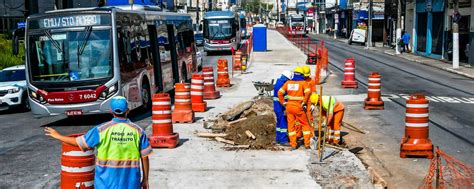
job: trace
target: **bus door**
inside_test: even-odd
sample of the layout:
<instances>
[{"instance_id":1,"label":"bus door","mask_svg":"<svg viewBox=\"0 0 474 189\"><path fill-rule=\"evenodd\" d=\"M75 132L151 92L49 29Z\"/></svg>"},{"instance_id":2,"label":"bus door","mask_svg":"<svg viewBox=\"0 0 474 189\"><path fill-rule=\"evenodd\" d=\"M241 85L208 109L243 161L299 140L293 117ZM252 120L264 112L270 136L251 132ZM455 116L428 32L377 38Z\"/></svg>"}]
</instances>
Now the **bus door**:
<instances>
[{"instance_id":1,"label":"bus door","mask_svg":"<svg viewBox=\"0 0 474 189\"><path fill-rule=\"evenodd\" d=\"M180 82L179 73L179 65L178 67L176 40L176 34L175 29L173 24L168 24L166 25L169 39L169 43L171 51L171 56L173 75L174 81L175 83L179 83Z\"/></svg>"},{"instance_id":2,"label":"bus door","mask_svg":"<svg viewBox=\"0 0 474 189\"><path fill-rule=\"evenodd\" d=\"M174 62L172 57L176 55L174 52L174 47L173 43L170 43L171 39L169 38L167 26L167 25L162 24L164 25L158 25L156 28L157 44L158 48L157 51L159 54L159 62L161 65L161 75L157 76L162 80L163 91L166 92L171 91L174 87L175 80L174 77L173 69Z\"/></svg>"},{"instance_id":3,"label":"bus door","mask_svg":"<svg viewBox=\"0 0 474 189\"><path fill-rule=\"evenodd\" d=\"M150 42L152 54L153 62L152 61L153 67L153 76L156 87L155 92L163 92L164 90L163 79L163 75L160 57L160 50L158 44L158 37L157 30L155 25L148 25L148 30L150 38Z\"/></svg>"}]
</instances>

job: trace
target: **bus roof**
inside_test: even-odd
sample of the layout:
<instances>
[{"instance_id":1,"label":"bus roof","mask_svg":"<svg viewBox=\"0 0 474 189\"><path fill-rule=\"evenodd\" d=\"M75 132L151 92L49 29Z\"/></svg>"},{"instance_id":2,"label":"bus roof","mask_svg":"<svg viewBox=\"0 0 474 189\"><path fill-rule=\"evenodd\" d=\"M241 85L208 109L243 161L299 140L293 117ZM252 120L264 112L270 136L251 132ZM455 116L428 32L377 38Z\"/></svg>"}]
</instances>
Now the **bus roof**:
<instances>
[{"instance_id":1,"label":"bus roof","mask_svg":"<svg viewBox=\"0 0 474 189\"><path fill-rule=\"evenodd\" d=\"M231 11L209 11L211 12L206 12L204 16L204 19L223 18L233 18L235 17L235 13Z\"/></svg>"},{"instance_id":2,"label":"bus roof","mask_svg":"<svg viewBox=\"0 0 474 189\"><path fill-rule=\"evenodd\" d=\"M31 18L35 18L42 17L53 14L57 14L78 13L111 13L114 9L118 12L128 12L143 13L149 15L149 14L153 15L170 16L176 17L174 19L178 18L179 17L183 20L187 20L191 19L190 15L186 14L182 14L174 12L164 12L153 6L133 5L133 9L129 6L113 6L99 7L79 8L63 9L59 10L47 11L45 13L39 14L35 14L28 17Z\"/></svg>"}]
</instances>

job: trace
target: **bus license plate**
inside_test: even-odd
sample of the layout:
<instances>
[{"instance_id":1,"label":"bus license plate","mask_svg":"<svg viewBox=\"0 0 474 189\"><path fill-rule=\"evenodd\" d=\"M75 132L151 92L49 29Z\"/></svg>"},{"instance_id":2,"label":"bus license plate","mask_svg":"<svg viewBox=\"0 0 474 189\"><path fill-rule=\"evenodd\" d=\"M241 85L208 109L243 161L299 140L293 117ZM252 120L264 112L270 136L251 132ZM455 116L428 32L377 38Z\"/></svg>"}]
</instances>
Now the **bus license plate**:
<instances>
[{"instance_id":1,"label":"bus license plate","mask_svg":"<svg viewBox=\"0 0 474 189\"><path fill-rule=\"evenodd\" d=\"M83 115L83 111L81 110L68 110L64 113L68 116L78 116Z\"/></svg>"}]
</instances>

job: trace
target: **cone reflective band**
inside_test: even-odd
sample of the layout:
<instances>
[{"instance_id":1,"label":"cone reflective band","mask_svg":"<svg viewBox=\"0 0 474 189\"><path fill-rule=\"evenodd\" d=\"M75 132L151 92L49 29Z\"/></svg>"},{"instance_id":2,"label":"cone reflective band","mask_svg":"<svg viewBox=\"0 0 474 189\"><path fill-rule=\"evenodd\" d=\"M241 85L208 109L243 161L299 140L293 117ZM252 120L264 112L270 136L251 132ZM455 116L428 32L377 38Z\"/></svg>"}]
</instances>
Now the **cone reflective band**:
<instances>
[{"instance_id":1,"label":"cone reflective band","mask_svg":"<svg viewBox=\"0 0 474 189\"><path fill-rule=\"evenodd\" d=\"M78 188L85 189L90 189L94 188L95 159L94 149L91 149L84 152L79 147L73 146L62 142L61 168L60 185L62 189ZM83 134L74 134L68 136L72 137L81 137Z\"/></svg>"},{"instance_id":2,"label":"cone reflective band","mask_svg":"<svg viewBox=\"0 0 474 189\"><path fill-rule=\"evenodd\" d=\"M368 81L368 96L365 100L364 104L364 108L367 110L372 110L377 109L379 110L384 109L384 103L381 98L381 77L379 73L377 72L372 72L370 76L369 74Z\"/></svg>"},{"instance_id":3,"label":"cone reflective band","mask_svg":"<svg viewBox=\"0 0 474 189\"><path fill-rule=\"evenodd\" d=\"M178 133L174 133L173 130L171 110L171 100L169 94L165 93L158 93L153 96L152 101L152 136L149 137L150 143L152 147L162 147L173 148L177 145L179 136Z\"/></svg>"},{"instance_id":4,"label":"cone reflective band","mask_svg":"<svg viewBox=\"0 0 474 189\"><path fill-rule=\"evenodd\" d=\"M217 83L217 87L230 87L230 82L228 70L228 63L226 59L220 59L218 60L217 69L217 77L218 75Z\"/></svg>"},{"instance_id":5,"label":"cone reflective band","mask_svg":"<svg viewBox=\"0 0 474 189\"><path fill-rule=\"evenodd\" d=\"M357 88L358 86L357 82L355 80L355 62L354 58L348 58L345 60L344 69L344 79L341 83L342 88Z\"/></svg>"},{"instance_id":6,"label":"cone reflective band","mask_svg":"<svg viewBox=\"0 0 474 189\"><path fill-rule=\"evenodd\" d=\"M194 113L192 110L191 97L190 88L190 84L188 83L176 83L175 86L175 98L174 107L172 115L172 122L175 123L192 123L194 120Z\"/></svg>"},{"instance_id":7,"label":"cone reflective band","mask_svg":"<svg viewBox=\"0 0 474 189\"><path fill-rule=\"evenodd\" d=\"M216 91L216 89L214 81L214 75L213 68L211 67L203 67L202 70L204 78L204 85L203 98L207 100L216 99L220 97L220 92L218 91Z\"/></svg>"},{"instance_id":8,"label":"cone reflective band","mask_svg":"<svg viewBox=\"0 0 474 189\"><path fill-rule=\"evenodd\" d=\"M207 107L207 103L203 101L204 80L204 79L203 75L199 74L194 74L192 75L191 86L191 94L192 110L196 112L205 112Z\"/></svg>"},{"instance_id":9,"label":"cone reflective band","mask_svg":"<svg viewBox=\"0 0 474 189\"><path fill-rule=\"evenodd\" d=\"M429 105L427 100L424 95L420 94L415 94L410 96L406 103L405 126L405 136L402 138L400 148L400 157L404 158L408 156L421 156L429 158L433 158L433 145L429 137Z\"/></svg>"}]
</instances>

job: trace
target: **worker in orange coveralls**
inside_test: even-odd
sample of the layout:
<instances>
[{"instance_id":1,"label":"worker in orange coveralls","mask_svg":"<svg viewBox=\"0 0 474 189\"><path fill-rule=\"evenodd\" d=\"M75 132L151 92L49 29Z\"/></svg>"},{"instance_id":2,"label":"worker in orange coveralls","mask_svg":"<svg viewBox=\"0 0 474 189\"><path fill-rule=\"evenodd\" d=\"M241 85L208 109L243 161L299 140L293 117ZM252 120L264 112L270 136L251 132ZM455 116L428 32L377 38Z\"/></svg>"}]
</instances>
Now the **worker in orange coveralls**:
<instances>
[{"instance_id":1,"label":"worker in orange coveralls","mask_svg":"<svg viewBox=\"0 0 474 189\"><path fill-rule=\"evenodd\" d=\"M341 126L344 114L344 106L342 102L337 101L335 97L331 96L323 96L321 100L323 112L320 112L324 115L328 114L327 120L327 124L329 127L329 133L328 142L331 143L336 144L340 144L341 140L340 129L341 131ZM313 105L318 105L319 103L319 96L320 95L315 94L311 95L310 100Z\"/></svg>"},{"instance_id":2,"label":"worker in orange coveralls","mask_svg":"<svg viewBox=\"0 0 474 189\"><path fill-rule=\"evenodd\" d=\"M311 70L309 66L305 65L304 67L303 65L303 74L308 87L310 88L311 95L315 94L316 96L317 94L316 85L315 81L311 78ZM309 117L311 129L315 130L314 129L314 125L313 122L314 120L312 114L313 111L315 107L314 104L312 107L310 103L306 106L311 108L307 108L307 114ZM301 128L299 128L299 131L301 131Z\"/></svg>"},{"instance_id":3,"label":"worker in orange coveralls","mask_svg":"<svg viewBox=\"0 0 474 189\"><path fill-rule=\"evenodd\" d=\"M308 149L310 148L310 144L311 132L310 127L306 113L305 109L309 101L310 93L311 95L310 88L306 84L303 74L303 70L301 67L297 67L294 71L294 76L292 80L287 81L279 91L278 93L278 97L281 104L286 107L287 116L288 124L288 135L292 149L293 150L297 149L296 125L300 125L302 126L304 142L305 147ZM287 95L287 103L284 98L285 92Z\"/></svg>"}]
</instances>

